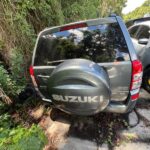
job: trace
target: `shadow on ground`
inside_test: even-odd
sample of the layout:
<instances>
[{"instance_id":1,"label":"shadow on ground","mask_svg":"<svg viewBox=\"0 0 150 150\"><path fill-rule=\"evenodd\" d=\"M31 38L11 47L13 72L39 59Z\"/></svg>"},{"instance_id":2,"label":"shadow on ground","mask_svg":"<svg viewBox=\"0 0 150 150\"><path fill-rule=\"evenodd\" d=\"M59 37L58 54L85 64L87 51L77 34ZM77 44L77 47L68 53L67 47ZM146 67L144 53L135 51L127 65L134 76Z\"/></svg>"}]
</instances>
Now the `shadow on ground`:
<instances>
[{"instance_id":1,"label":"shadow on ground","mask_svg":"<svg viewBox=\"0 0 150 150\"><path fill-rule=\"evenodd\" d=\"M150 149L150 147L147 147L150 142L150 130L149 126L150 110L149 111L150 105L149 95L144 91L141 92L141 97L137 105L137 109L128 115L120 115L108 113L101 113L95 116L89 117L70 116L60 111L54 109L51 113L51 118L54 122L58 122L58 128L52 128L49 130L54 130L55 139L51 136L50 141L53 139L53 143L51 142L48 144L53 144L53 149L65 150L98 150L96 149L105 150L111 149L120 150L124 150L129 149L128 146L131 145L131 149L134 149L140 143L144 144L142 149ZM68 124L67 129L64 125L64 130L63 135L59 136L60 134L57 129L63 128L63 123L64 124ZM138 123L135 127L131 127L131 125L136 125L134 124ZM47 150L49 149L51 150L50 146ZM63 140L60 139L63 138ZM138 121L139 118L139 122Z\"/></svg>"},{"instance_id":2,"label":"shadow on ground","mask_svg":"<svg viewBox=\"0 0 150 150\"><path fill-rule=\"evenodd\" d=\"M119 145L119 141L120 143L118 132L120 132L120 131L128 128L128 122L127 124L128 119L127 115L118 115L107 113L101 113L97 115L90 117L83 117L66 115L66 114L57 110L53 110L53 112L51 112L51 116L52 120L58 121L62 123L62 124L65 122L69 122L70 124L68 131L65 136L66 136L66 141L58 146L58 142L56 145L60 148L57 149L66 150L85 150L94 150L101 146L106 147L106 144L109 149L113 149L114 146Z\"/></svg>"},{"instance_id":3,"label":"shadow on ground","mask_svg":"<svg viewBox=\"0 0 150 150\"><path fill-rule=\"evenodd\" d=\"M129 114L123 115L122 113L121 115L109 113L100 113L94 116L84 117L68 115L56 109L52 109L49 116L51 117L47 116L47 125L45 125L46 129L46 133L48 137L49 141L48 145L46 146L44 150L102 150L130 150L134 149L138 150L138 145L141 145L140 149L144 150L146 149L150 149L150 108L150 98L149 94L144 91L141 91L140 98L137 105L136 111L134 111Z\"/></svg>"}]
</instances>

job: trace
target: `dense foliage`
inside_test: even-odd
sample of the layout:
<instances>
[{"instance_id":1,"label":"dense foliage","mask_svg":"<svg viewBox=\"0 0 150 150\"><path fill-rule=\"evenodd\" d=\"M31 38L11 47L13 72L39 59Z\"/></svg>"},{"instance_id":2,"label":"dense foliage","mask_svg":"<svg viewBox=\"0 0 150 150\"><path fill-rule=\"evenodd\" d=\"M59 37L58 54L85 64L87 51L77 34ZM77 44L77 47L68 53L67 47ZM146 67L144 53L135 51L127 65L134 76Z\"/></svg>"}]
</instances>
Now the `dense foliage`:
<instances>
[{"instance_id":1,"label":"dense foliage","mask_svg":"<svg viewBox=\"0 0 150 150\"><path fill-rule=\"evenodd\" d=\"M23 87L18 85L15 81L15 80L12 79L12 75L8 74L8 73L1 64L0 69L0 87L4 88L2 89L7 93L5 94L12 96L10 97L15 97L16 95L20 93Z\"/></svg>"},{"instance_id":2,"label":"dense foliage","mask_svg":"<svg viewBox=\"0 0 150 150\"><path fill-rule=\"evenodd\" d=\"M11 119L10 114L9 116L6 112L5 114L0 115L0 121L1 119L0 126L0 150L30 150L28 149L36 150L40 150L44 147L47 142L47 140L43 132L38 126L34 125L33 124L30 128L26 128L22 126L15 126L12 120Z\"/></svg>"},{"instance_id":3,"label":"dense foliage","mask_svg":"<svg viewBox=\"0 0 150 150\"><path fill-rule=\"evenodd\" d=\"M124 19L127 20L139 18L144 17L144 15L150 13L150 0L146 0L143 5L137 8L133 11L124 16Z\"/></svg>"}]
</instances>

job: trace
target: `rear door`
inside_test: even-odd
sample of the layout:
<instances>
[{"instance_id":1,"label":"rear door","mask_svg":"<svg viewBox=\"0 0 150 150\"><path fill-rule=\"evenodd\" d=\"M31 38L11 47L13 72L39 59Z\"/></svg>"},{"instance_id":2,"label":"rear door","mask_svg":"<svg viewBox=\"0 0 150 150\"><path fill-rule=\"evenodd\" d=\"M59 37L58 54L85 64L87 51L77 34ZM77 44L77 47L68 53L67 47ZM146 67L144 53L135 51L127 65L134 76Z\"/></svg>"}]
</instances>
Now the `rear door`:
<instances>
[{"instance_id":1,"label":"rear door","mask_svg":"<svg viewBox=\"0 0 150 150\"><path fill-rule=\"evenodd\" d=\"M110 18L98 19L80 22L50 29L47 29L40 33L39 37L36 44L33 56L33 60L32 64L34 69L35 76L39 89L45 97L48 97L47 92L47 81L53 70L62 62L68 59L77 58L89 59L97 63L101 66L108 72L110 80L112 94L111 99L115 101L124 101L127 97L129 93L130 84L131 78L131 63L129 51L125 38L118 22L114 16Z\"/></svg>"}]
</instances>

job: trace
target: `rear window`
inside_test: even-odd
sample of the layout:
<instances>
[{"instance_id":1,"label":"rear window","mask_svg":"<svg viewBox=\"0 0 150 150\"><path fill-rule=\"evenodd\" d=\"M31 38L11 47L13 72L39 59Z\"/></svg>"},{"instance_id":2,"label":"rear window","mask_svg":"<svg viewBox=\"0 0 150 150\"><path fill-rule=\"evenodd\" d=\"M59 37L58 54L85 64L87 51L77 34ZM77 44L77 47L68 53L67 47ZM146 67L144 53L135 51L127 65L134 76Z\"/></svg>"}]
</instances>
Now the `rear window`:
<instances>
[{"instance_id":1,"label":"rear window","mask_svg":"<svg viewBox=\"0 0 150 150\"><path fill-rule=\"evenodd\" d=\"M37 46L34 63L35 66L51 66L56 65L62 62L67 59L78 58L88 59L93 61L97 63L113 62L118 61L125 61L129 60L129 55L128 48L125 41L124 37L118 23L114 22L116 23L109 23L86 27L64 31L59 32L51 34L42 35L39 39Z\"/></svg>"}]
</instances>

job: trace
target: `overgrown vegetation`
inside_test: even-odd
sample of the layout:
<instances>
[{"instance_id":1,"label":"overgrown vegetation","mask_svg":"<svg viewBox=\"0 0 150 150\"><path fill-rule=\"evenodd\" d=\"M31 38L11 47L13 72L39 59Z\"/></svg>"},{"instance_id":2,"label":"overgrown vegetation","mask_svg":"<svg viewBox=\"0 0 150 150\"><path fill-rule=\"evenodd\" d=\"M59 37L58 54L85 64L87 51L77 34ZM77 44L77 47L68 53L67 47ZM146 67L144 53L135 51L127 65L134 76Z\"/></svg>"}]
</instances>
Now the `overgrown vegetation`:
<instances>
[{"instance_id":1,"label":"overgrown vegetation","mask_svg":"<svg viewBox=\"0 0 150 150\"><path fill-rule=\"evenodd\" d=\"M12 106L7 105L4 103L0 101L0 150L26 150L30 149L35 150L40 150L44 148L47 143L47 139L42 129L39 127L34 119L30 117L30 113L29 113L35 106L34 101L30 100L29 100L23 105L19 104ZM36 104L37 105L38 105L37 101Z\"/></svg>"},{"instance_id":2,"label":"overgrown vegetation","mask_svg":"<svg viewBox=\"0 0 150 150\"><path fill-rule=\"evenodd\" d=\"M20 93L23 87L18 85L15 80L14 80L12 75L8 73L6 69L4 69L4 68L1 64L0 69L0 87L2 87L5 92L6 92L6 94L12 98L15 98L17 94L18 95Z\"/></svg>"},{"instance_id":3,"label":"overgrown vegetation","mask_svg":"<svg viewBox=\"0 0 150 150\"><path fill-rule=\"evenodd\" d=\"M10 115L7 113L3 114L1 114L0 117L1 122L0 123L0 150L26 150L30 149L35 150L40 150L44 147L47 142L47 140L43 132L38 126L33 124L30 128L26 128L20 125L15 124L12 119ZM32 144L35 143L37 144Z\"/></svg>"}]
</instances>

